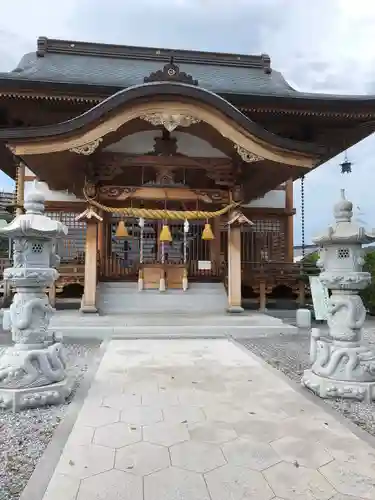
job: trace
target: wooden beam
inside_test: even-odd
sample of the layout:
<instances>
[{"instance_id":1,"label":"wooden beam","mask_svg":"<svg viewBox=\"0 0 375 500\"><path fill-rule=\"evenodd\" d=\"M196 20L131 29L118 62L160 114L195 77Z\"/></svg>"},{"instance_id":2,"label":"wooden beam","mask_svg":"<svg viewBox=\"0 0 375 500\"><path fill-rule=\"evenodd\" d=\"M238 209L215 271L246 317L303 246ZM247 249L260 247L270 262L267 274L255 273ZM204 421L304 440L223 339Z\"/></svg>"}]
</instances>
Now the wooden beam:
<instances>
[{"instance_id":1,"label":"wooden beam","mask_svg":"<svg viewBox=\"0 0 375 500\"><path fill-rule=\"evenodd\" d=\"M94 159L95 166L99 169L109 165L112 167L118 166L124 168L131 166L141 167L152 166L150 167L190 168L208 170L220 167L232 168L232 162L231 158L220 157L216 158L208 157L193 157L180 155L166 156L160 156L151 154L147 155L131 154L108 152L101 151L97 154Z\"/></svg>"}]
</instances>

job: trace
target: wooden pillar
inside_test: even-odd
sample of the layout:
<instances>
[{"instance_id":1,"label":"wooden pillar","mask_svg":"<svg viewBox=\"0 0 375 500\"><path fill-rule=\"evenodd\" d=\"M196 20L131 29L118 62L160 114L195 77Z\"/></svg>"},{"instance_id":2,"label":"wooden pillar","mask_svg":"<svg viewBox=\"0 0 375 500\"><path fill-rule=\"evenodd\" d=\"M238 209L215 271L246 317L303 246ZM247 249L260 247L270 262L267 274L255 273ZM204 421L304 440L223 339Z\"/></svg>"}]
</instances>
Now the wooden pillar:
<instances>
[{"instance_id":1,"label":"wooden pillar","mask_svg":"<svg viewBox=\"0 0 375 500\"><path fill-rule=\"evenodd\" d=\"M54 309L56 305L56 287L55 282L49 289L49 300L50 304Z\"/></svg>"},{"instance_id":2,"label":"wooden pillar","mask_svg":"<svg viewBox=\"0 0 375 500\"><path fill-rule=\"evenodd\" d=\"M103 219L104 220L98 222L98 250L100 259L100 263L101 267L103 265L106 258L107 252L107 245L108 247L106 240L107 213L103 213L102 210L99 214Z\"/></svg>"},{"instance_id":3,"label":"wooden pillar","mask_svg":"<svg viewBox=\"0 0 375 500\"><path fill-rule=\"evenodd\" d=\"M228 231L228 312L233 313L239 313L243 312L242 304L241 281L241 226L231 226Z\"/></svg>"},{"instance_id":4,"label":"wooden pillar","mask_svg":"<svg viewBox=\"0 0 375 500\"><path fill-rule=\"evenodd\" d=\"M265 312L266 310L267 305L266 286L266 282L263 280L261 280L259 284L259 311L261 312Z\"/></svg>"},{"instance_id":5,"label":"wooden pillar","mask_svg":"<svg viewBox=\"0 0 375 500\"><path fill-rule=\"evenodd\" d=\"M96 221L90 220L87 223L85 253L85 266L84 289L81 306L81 312L86 313L97 313L96 300L97 276L97 260L98 238L98 225Z\"/></svg>"},{"instance_id":6,"label":"wooden pillar","mask_svg":"<svg viewBox=\"0 0 375 500\"><path fill-rule=\"evenodd\" d=\"M220 232L221 222L220 217L213 218L212 225L213 231L215 238L210 241L210 259L212 263L212 270L214 275L217 275L220 268L221 246L221 236Z\"/></svg>"},{"instance_id":7,"label":"wooden pillar","mask_svg":"<svg viewBox=\"0 0 375 500\"><path fill-rule=\"evenodd\" d=\"M17 167L16 191L16 202L17 206L16 211L16 215L21 215L23 212L24 199L25 177L25 165L21 161Z\"/></svg>"},{"instance_id":8,"label":"wooden pillar","mask_svg":"<svg viewBox=\"0 0 375 500\"><path fill-rule=\"evenodd\" d=\"M290 179L286 182L285 191L286 198L285 203L285 208L288 214L287 216L286 231L286 261L292 263L294 260L294 231L293 196L293 181L294 180Z\"/></svg>"},{"instance_id":9,"label":"wooden pillar","mask_svg":"<svg viewBox=\"0 0 375 500\"><path fill-rule=\"evenodd\" d=\"M304 307L306 302L305 291L305 284L303 280L300 280L299 283L298 302L299 307Z\"/></svg>"}]
</instances>

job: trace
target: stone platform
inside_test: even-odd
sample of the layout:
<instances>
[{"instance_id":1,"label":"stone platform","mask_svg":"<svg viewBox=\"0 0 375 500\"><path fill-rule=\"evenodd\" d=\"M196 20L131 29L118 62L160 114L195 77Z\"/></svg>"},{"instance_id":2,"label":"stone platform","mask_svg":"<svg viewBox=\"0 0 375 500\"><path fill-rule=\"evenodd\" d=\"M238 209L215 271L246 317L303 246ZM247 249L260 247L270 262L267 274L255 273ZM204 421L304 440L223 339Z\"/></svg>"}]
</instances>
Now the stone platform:
<instances>
[{"instance_id":1,"label":"stone platform","mask_svg":"<svg viewBox=\"0 0 375 500\"><path fill-rule=\"evenodd\" d=\"M258 312L246 312L240 315L233 315L222 312L214 314L196 313L174 313L134 314L118 314L96 315L83 314L76 311L57 311L51 321L50 330L65 337L74 338L96 338L101 339L122 338L221 338L229 336L235 338L250 338L261 335L272 335L286 333L298 333L297 328L276 318Z\"/></svg>"},{"instance_id":2,"label":"stone platform","mask_svg":"<svg viewBox=\"0 0 375 500\"><path fill-rule=\"evenodd\" d=\"M324 409L325 405L297 386L291 387L282 376L228 339L174 340L112 340L109 344L42 500L162 500L347 500L375 499L375 450Z\"/></svg>"}]
</instances>

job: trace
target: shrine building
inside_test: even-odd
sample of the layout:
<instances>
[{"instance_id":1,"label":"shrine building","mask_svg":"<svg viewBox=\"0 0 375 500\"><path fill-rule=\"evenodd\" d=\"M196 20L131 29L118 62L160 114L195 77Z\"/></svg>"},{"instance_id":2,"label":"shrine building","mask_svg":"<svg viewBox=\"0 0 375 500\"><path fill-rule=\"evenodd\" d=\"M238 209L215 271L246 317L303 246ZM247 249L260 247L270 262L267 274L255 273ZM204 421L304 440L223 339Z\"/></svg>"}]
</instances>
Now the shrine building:
<instances>
[{"instance_id":1,"label":"shrine building","mask_svg":"<svg viewBox=\"0 0 375 500\"><path fill-rule=\"evenodd\" d=\"M47 213L69 226L69 236L60 246L60 277L50 298L75 283L83 286L81 311L97 312L97 291L103 282L127 281L134 284L134 294L149 289L163 291L188 289L192 282L222 282L227 292L229 311L240 311L244 293L254 298L262 310L278 286L286 287L302 301L305 284L300 279L299 265L293 264L293 182L371 134L375 129L375 97L346 96L306 93L294 90L277 70L272 68L269 56L219 53L113 45L49 39L40 37L35 52L25 54L14 71L0 74L0 164L3 171L16 181L16 213L22 213L24 197L35 179L45 196Z\"/></svg>"}]
</instances>

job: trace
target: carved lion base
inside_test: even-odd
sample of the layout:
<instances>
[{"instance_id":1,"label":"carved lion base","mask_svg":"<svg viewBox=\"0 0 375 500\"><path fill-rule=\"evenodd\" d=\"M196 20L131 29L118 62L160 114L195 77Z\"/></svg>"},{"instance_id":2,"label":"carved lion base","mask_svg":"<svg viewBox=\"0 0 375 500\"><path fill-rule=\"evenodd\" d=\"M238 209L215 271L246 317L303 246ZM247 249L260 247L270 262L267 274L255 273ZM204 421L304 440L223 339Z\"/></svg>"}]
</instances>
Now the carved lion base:
<instances>
[{"instance_id":1,"label":"carved lion base","mask_svg":"<svg viewBox=\"0 0 375 500\"><path fill-rule=\"evenodd\" d=\"M314 373L310 370L305 370L304 374L301 381L301 384L312 391L318 396L324 399L333 398L341 398L354 399L367 402L369 403L375 400L375 382L353 382L333 380Z\"/></svg>"},{"instance_id":2,"label":"carved lion base","mask_svg":"<svg viewBox=\"0 0 375 500\"><path fill-rule=\"evenodd\" d=\"M63 404L70 394L72 389L71 382L67 379L50 385L32 388L20 389L0 389L0 408L5 409L10 409L16 412L23 409L32 408L56 404Z\"/></svg>"}]
</instances>

